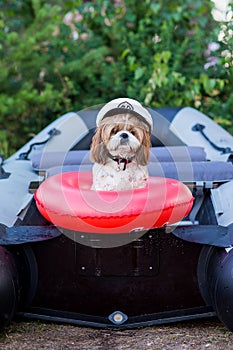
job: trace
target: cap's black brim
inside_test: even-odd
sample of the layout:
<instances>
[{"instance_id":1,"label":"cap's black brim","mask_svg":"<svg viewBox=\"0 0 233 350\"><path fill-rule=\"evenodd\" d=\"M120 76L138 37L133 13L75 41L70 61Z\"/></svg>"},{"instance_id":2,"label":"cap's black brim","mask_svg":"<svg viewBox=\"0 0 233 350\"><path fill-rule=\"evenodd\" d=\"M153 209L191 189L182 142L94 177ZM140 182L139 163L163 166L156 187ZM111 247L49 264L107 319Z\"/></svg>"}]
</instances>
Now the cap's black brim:
<instances>
[{"instance_id":1,"label":"cap's black brim","mask_svg":"<svg viewBox=\"0 0 233 350\"><path fill-rule=\"evenodd\" d=\"M148 122L143 115L139 114L133 110L125 108L116 108L109 110L102 118L102 120L107 117L113 116L119 114L123 114L128 113L133 115L137 117L137 118L143 122L149 127L149 131L151 132L151 126Z\"/></svg>"}]
</instances>

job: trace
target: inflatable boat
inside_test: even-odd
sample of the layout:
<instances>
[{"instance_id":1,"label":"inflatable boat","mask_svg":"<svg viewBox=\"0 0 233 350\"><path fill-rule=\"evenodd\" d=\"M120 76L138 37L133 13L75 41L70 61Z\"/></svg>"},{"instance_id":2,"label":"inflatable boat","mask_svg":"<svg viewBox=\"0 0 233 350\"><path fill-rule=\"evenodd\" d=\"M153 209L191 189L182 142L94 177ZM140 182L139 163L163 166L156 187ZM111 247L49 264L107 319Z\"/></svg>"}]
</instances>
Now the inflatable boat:
<instances>
[{"instance_id":1,"label":"inflatable boat","mask_svg":"<svg viewBox=\"0 0 233 350\"><path fill-rule=\"evenodd\" d=\"M89 151L99 107L64 114L48 126L8 159L1 157L0 180L0 326L4 327L17 317L67 323L95 327L123 329L217 316L229 329L233 330L233 167L232 163L233 137L206 115L190 107L149 109L153 119L154 129L151 136L151 156L149 166L149 176L160 180L152 185L146 206L147 211L141 216L131 208L127 215L100 216L89 219L93 214L87 215L82 196L72 192L76 202L76 209L81 214L73 219L73 214L65 208L71 205L66 196L77 181L77 174L81 174L80 181L84 187L89 185L92 166ZM56 214L53 218L54 209L40 198L54 192L54 187L57 183L66 186L59 197L52 197L52 205L56 207ZM169 208L162 206L160 215L156 212L158 202L157 191L164 194L164 186L169 196ZM106 198L111 202L107 207L111 212L113 199ZM106 194L99 198L99 203L104 202ZM174 188L179 188L179 197L175 193ZM120 221L122 216L127 217L125 222ZM86 197L91 191L84 191ZM182 203L182 210L177 209ZM91 197L90 202L96 200Z\"/></svg>"}]
</instances>

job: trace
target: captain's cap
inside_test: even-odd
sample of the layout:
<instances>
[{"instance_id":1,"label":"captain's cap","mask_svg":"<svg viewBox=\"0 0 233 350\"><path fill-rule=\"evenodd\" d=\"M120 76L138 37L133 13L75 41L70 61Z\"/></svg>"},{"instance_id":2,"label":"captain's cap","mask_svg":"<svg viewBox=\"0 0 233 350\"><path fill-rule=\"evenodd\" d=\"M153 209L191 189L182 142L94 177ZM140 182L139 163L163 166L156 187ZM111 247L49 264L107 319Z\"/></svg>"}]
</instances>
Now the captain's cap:
<instances>
[{"instance_id":1,"label":"captain's cap","mask_svg":"<svg viewBox=\"0 0 233 350\"><path fill-rule=\"evenodd\" d=\"M134 115L144 122L149 126L150 131L150 133L153 128L153 120L150 113L149 113L147 109L142 106L139 102L133 99L127 98L119 98L112 100L103 106L100 110L98 114L96 119L96 123L97 127L99 126L101 122L104 118L118 114L130 113L130 114Z\"/></svg>"}]
</instances>

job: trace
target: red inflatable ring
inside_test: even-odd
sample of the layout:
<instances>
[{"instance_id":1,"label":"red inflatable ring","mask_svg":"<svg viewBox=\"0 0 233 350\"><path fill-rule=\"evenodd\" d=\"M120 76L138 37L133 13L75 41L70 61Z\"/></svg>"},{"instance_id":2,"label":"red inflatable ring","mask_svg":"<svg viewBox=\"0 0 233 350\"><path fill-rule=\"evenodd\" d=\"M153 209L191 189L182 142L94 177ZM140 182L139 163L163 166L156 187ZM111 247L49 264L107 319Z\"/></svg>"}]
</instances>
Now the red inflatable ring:
<instances>
[{"instance_id":1,"label":"red inflatable ring","mask_svg":"<svg viewBox=\"0 0 233 350\"><path fill-rule=\"evenodd\" d=\"M109 233L113 234L126 233L136 230L145 230L178 222L189 213L193 202L193 198L189 189L183 184L176 180L157 177L149 177L147 187L143 189L138 189L122 191L95 191L90 189L92 184L92 173L88 172L72 172L55 175L46 179L40 186L35 194L35 198L37 206L41 214L49 221L59 227L81 232L102 233Z\"/></svg>"}]
</instances>

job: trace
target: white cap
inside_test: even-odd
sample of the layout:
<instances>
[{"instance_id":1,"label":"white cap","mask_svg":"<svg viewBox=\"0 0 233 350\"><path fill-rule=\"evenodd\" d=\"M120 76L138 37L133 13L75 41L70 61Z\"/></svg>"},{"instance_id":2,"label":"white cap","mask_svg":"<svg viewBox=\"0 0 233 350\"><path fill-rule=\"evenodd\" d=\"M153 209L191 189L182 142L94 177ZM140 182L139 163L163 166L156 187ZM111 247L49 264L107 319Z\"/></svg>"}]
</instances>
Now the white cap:
<instances>
[{"instance_id":1,"label":"white cap","mask_svg":"<svg viewBox=\"0 0 233 350\"><path fill-rule=\"evenodd\" d=\"M109 102L102 107L99 112L96 119L96 123L97 127L98 127L100 123L105 117L112 116L118 114L123 114L127 112L134 115L145 122L149 127L151 132L153 128L153 120L150 113L149 113L147 109L142 106L139 102L133 99L127 98L118 98Z\"/></svg>"}]
</instances>

